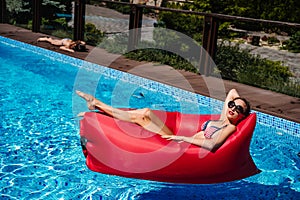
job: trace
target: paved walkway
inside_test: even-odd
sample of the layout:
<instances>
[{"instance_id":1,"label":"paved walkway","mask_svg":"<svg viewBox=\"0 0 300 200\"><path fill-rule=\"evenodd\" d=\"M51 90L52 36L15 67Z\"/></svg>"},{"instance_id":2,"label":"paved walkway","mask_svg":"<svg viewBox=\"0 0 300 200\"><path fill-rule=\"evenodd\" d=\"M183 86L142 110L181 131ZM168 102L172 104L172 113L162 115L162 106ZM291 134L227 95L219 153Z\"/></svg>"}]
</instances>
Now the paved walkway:
<instances>
[{"instance_id":1,"label":"paved walkway","mask_svg":"<svg viewBox=\"0 0 300 200\"><path fill-rule=\"evenodd\" d=\"M88 52L79 52L71 53L59 50L59 48L46 43L36 43L37 38L46 35L41 33L35 33L21 28L6 24L0 24L0 35L44 48L59 52L71 56L93 62L98 64L144 77L171 85L210 97L212 93L216 99L224 100L224 93L220 87L211 87L221 80L227 92L232 88L237 89L239 93L250 101L253 109L262 112L300 123L300 98L293 97L245 85L212 77L203 77L199 75L179 70L174 70L172 67L164 65L158 65L153 63L139 62L127 59L119 55L109 53L102 49L88 46Z\"/></svg>"}]
</instances>

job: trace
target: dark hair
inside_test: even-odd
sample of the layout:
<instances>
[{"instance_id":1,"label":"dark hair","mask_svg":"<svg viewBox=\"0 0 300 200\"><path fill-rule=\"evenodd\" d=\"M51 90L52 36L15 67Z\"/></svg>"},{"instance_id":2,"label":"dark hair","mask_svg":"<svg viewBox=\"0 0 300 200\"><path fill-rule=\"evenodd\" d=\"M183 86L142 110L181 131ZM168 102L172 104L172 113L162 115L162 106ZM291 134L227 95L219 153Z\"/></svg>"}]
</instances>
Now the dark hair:
<instances>
[{"instance_id":1,"label":"dark hair","mask_svg":"<svg viewBox=\"0 0 300 200\"><path fill-rule=\"evenodd\" d=\"M250 103L244 98L240 97L237 97L233 99L233 101L236 100L240 99L240 100L244 101L244 102L246 105L246 109L245 109L243 114L244 114L246 118L250 113L251 109Z\"/></svg>"},{"instance_id":2,"label":"dark hair","mask_svg":"<svg viewBox=\"0 0 300 200\"><path fill-rule=\"evenodd\" d=\"M79 51L86 51L86 45L84 44L82 44L80 40L76 41L75 42L74 50Z\"/></svg>"}]
</instances>

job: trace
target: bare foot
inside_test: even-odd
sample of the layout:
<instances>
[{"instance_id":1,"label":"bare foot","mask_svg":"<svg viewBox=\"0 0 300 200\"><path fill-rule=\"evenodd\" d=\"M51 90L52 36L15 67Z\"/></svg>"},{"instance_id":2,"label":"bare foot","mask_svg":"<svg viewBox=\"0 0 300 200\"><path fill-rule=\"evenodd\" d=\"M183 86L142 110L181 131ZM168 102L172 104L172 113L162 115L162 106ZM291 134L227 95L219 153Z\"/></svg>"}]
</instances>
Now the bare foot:
<instances>
[{"instance_id":1,"label":"bare foot","mask_svg":"<svg viewBox=\"0 0 300 200\"><path fill-rule=\"evenodd\" d=\"M77 95L81 97L87 101L87 105L89 110L95 110L95 106L94 102L95 98L91 95L84 93L80 91L76 90Z\"/></svg>"},{"instance_id":2,"label":"bare foot","mask_svg":"<svg viewBox=\"0 0 300 200\"><path fill-rule=\"evenodd\" d=\"M84 116L86 112L81 112L76 116L79 117L83 117Z\"/></svg>"}]
</instances>

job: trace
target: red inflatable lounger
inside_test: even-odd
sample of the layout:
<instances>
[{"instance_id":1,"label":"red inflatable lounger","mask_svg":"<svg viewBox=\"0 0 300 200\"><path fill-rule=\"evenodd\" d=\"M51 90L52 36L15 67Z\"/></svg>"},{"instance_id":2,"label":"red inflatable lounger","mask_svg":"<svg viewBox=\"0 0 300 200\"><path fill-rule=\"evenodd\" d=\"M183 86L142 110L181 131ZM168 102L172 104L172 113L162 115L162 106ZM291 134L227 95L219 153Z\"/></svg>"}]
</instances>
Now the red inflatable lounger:
<instances>
[{"instance_id":1,"label":"red inflatable lounger","mask_svg":"<svg viewBox=\"0 0 300 200\"><path fill-rule=\"evenodd\" d=\"M259 173L259 169L255 165L249 152L249 148L256 122L256 114L252 113L237 126L237 131L231 135L219 149L214 152L209 151L198 146L183 142L169 141L154 133L150 132L135 124L122 121L113 118L102 113L88 112L80 122L80 133L82 146L88 168L96 172L133 178L159 181L163 182L204 184L209 183L217 183L238 180ZM189 136L200 130L201 123L209 119L218 119L219 115L205 115L183 114L176 112L154 111L175 134Z\"/></svg>"}]
</instances>

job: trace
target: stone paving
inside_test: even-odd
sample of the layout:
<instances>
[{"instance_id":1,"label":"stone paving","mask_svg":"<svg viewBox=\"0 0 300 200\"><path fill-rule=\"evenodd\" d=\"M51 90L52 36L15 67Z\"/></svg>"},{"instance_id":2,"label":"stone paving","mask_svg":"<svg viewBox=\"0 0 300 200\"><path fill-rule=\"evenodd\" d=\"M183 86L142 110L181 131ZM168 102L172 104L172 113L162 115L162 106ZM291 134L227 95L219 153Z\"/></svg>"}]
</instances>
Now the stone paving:
<instances>
[{"instance_id":1,"label":"stone paving","mask_svg":"<svg viewBox=\"0 0 300 200\"><path fill-rule=\"evenodd\" d=\"M240 44L240 48L243 49L247 49L251 51L249 52L255 55L259 55L261 58L265 58L269 60L276 61L282 61L284 66L288 66L291 71L295 76L299 84L300 82L300 53L292 53L285 50L278 50L271 47L267 47L263 46L262 47L250 45L251 44Z\"/></svg>"},{"instance_id":2,"label":"stone paving","mask_svg":"<svg viewBox=\"0 0 300 200\"><path fill-rule=\"evenodd\" d=\"M102 7L93 6L91 5L87 5L86 8L86 23L91 23L95 25L98 29L104 32L109 34L116 33L120 33L127 32L129 27L129 15L122 14L113 10ZM144 16L143 15L142 28L149 27L147 28L152 27L153 29L154 24L156 21L155 19Z\"/></svg>"}]
</instances>

